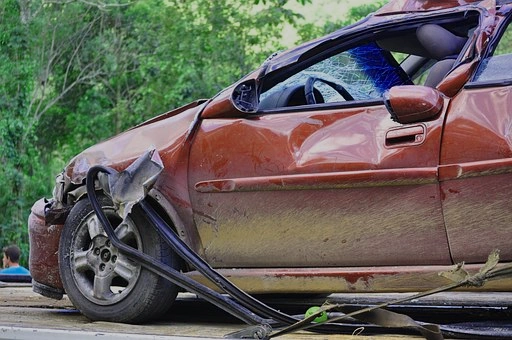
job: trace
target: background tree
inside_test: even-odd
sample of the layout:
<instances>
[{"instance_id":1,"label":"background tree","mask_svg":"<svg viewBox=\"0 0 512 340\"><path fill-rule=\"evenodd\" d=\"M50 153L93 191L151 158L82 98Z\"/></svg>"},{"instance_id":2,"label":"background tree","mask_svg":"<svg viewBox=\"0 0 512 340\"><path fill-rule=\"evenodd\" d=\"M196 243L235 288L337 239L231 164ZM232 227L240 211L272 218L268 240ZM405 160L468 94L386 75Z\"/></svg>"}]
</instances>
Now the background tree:
<instances>
[{"instance_id":1,"label":"background tree","mask_svg":"<svg viewBox=\"0 0 512 340\"><path fill-rule=\"evenodd\" d=\"M328 20L320 24L314 23L306 23L298 26L298 33L302 41L306 41L311 40L317 37L322 36L335 31L358 21L382 7L388 0L379 0L381 1L376 1L370 4L364 4L350 8L347 15L345 17L341 17L337 20Z\"/></svg>"}]
</instances>

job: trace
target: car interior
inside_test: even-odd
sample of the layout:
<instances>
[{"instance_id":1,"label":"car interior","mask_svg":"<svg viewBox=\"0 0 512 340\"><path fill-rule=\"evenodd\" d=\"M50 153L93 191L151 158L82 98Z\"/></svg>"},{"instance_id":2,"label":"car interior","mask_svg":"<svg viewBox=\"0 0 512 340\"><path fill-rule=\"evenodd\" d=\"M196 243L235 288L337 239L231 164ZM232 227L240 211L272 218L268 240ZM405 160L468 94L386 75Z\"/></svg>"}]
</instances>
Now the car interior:
<instances>
[{"instance_id":1,"label":"car interior","mask_svg":"<svg viewBox=\"0 0 512 340\"><path fill-rule=\"evenodd\" d=\"M356 92L360 89L360 84L351 82L351 78L347 77L340 78L338 73L328 77L314 76L319 73L311 72L314 66L308 64L278 79L271 80L271 84L264 84L260 97L259 112L271 111L283 108L315 104L332 103L338 103L347 101L374 100L381 99L384 91L396 85L414 84L435 87L441 82L457 63L461 52L471 36L478 22L478 16L474 14L468 14L462 19L445 19L425 23L390 29L386 32L376 32L372 37L374 41L369 38L363 39L359 44L369 45L373 44L377 47L364 53L384 53L390 56L386 58L389 68L395 68L395 73L401 77L401 81L390 81L384 84L376 84L383 79L370 74L365 81L374 83L375 87L380 87L380 91L374 91L366 96L358 96ZM367 56L356 62L359 68L357 72L369 73L370 67L361 60L370 60ZM331 99L325 96L327 86L339 93ZM342 66L347 69L344 73L355 72L348 67ZM320 81L310 81L312 73L314 78L319 78ZM321 72L330 73L329 69L325 68ZM298 75L309 74L301 78ZM374 72L380 70L376 66ZM362 89L368 93L369 89ZM322 60L315 62L321 64Z\"/></svg>"}]
</instances>

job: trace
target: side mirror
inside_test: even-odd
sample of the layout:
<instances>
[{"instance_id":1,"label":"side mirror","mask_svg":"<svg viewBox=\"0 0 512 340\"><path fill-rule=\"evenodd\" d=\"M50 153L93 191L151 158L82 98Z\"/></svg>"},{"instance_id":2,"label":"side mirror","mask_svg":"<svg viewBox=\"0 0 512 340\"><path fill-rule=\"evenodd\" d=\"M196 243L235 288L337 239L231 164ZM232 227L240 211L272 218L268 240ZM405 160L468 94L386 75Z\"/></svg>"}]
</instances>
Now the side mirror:
<instances>
[{"instance_id":1,"label":"side mirror","mask_svg":"<svg viewBox=\"0 0 512 340\"><path fill-rule=\"evenodd\" d=\"M248 113L252 113L257 111L259 103L258 102L257 86L256 80L252 79L242 82L234 87L231 87L223 91L210 102L201 114L202 118L224 118L245 117Z\"/></svg>"},{"instance_id":2,"label":"side mirror","mask_svg":"<svg viewBox=\"0 0 512 340\"><path fill-rule=\"evenodd\" d=\"M242 112L253 113L257 111L258 105L258 100L257 87L256 80L251 79L241 83L237 85L233 91L232 97L232 101L236 109Z\"/></svg>"},{"instance_id":3,"label":"side mirror","mask_svg":"<svg viewBox=\"0 0 512 340\"><path fill-rule=\"evenodd\" d=\"M439 116L444 106L444 98L438 90L429 87L417 85L394 86L384 94L385 105L390 113L393 120L399 123L404 124L431 120Z\"/></svg>"}]
</instances>

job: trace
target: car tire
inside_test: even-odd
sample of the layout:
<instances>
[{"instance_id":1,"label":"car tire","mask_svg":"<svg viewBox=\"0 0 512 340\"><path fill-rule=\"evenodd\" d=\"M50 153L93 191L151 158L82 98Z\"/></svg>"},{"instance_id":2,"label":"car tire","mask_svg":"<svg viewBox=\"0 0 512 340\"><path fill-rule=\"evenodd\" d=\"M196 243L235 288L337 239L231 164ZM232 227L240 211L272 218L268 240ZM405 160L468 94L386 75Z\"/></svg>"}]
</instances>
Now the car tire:
<instances>
[{"instance_id":1,"label":"car tire","mask_svg":"<svg viewBox=\"0 0 512 340\"><path fill-rule=\"evenodd\" d=\"M118 251L110 242L91 206L88 198L77 201L66 220L60 240L59 249L59 267L64 288L70 300L79 311L91 320L130 323L141 323L158 318L168 310L178 293L178 287L167 280L147 270ZM180 261L177 256L159 236L136 207L124 222L117 214L110 199L102 195L97 198L106 216L112 224L119 239L131 246L178 270Z\"/></svg>"}]
</instances>

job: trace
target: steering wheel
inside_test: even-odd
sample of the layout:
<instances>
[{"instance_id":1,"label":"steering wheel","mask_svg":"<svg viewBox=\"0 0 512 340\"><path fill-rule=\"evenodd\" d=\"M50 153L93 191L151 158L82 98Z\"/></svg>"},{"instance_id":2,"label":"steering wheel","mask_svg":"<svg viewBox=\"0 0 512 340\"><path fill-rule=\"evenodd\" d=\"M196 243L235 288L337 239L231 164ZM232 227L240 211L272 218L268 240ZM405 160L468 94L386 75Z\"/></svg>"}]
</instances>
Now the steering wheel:
<instances>
[{"instance_id":1,"label":"steering wheel","mask_svg":"<svg viewBox=\"0 0 512 340\"><path fill-rule=\"evenodd\" d=\"M317 103L315 98L314 91L314 84L317 82L321 82L329 86L333 89L339 94L346 100L355 100L352 96L342 85L323 78L317 77L309 77L306 81L304 86L306 103L309 105Z\"/></svg>"}]
</instances>

